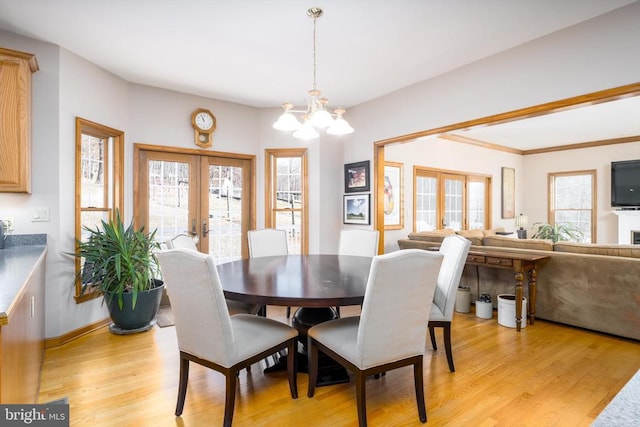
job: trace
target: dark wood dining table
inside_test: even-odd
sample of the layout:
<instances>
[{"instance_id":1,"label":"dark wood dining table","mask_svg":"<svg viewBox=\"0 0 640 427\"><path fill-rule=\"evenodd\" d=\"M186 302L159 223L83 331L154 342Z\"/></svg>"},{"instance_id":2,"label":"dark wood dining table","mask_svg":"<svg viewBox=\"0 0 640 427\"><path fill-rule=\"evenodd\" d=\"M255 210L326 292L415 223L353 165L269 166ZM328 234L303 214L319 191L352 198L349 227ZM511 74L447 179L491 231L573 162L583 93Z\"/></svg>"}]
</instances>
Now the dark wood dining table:
<instances>
[{"instance_id":1,"label":"dark wood dining table","mask_svg":"<svg viewBox=\"0 0 640 427\"><path fill-rule=\"evenodd\" d=\"M309 328L318 323L337 318L335 306L360 305L363 301L372 258L355 256L313 254L309 255L291 255L243 259L218 265L217 267L226 299L255 304L299 307L292 317L291 323L299 332L302 347L306 344L306 333ZM348 381L348 375L327 363L324 375L320 366L318 385L325 385ZM306 357L299 358L300 371L305 372Z\"/></svg>"}]
</instances>

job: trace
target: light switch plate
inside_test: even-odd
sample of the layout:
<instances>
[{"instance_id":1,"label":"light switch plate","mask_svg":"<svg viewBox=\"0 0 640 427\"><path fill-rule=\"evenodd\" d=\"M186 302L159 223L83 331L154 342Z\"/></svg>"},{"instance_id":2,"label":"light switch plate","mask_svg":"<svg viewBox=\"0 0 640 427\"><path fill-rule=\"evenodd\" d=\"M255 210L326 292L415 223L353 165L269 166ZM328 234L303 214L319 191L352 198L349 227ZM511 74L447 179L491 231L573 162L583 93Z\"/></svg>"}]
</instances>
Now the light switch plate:
<instances>
[{"instance_id":1,"label":"light switch plate","mask_svg":"<svg viewBox=\"0 0 640 427\"><path fill-rule=\"evenodd\" d=\"M50 212L49 208L44 207L46 208L34 208L31 220L33 222L48 222L49 220Z\"/></svg>"}]
</instances>

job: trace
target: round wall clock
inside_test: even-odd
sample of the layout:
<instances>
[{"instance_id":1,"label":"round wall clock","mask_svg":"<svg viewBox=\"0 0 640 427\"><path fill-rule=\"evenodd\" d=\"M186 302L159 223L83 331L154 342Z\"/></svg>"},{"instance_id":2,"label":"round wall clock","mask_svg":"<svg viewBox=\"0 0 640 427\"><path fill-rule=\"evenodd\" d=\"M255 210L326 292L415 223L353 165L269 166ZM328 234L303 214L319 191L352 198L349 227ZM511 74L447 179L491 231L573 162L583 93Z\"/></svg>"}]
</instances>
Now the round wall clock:
<instances>
[{"instance_id":1,"label":"round wall clock","mask_svg":"<svg viewBox=\"0 0 640 427\"><path fill-rule=\"evenodd\" d=\"M194 131L194 140L195 144L201 147L206 148L212 146L212 134L216 128L216 118L208 109L197 109L192 114L191 120Z\"/></svg>"}]
</instances>

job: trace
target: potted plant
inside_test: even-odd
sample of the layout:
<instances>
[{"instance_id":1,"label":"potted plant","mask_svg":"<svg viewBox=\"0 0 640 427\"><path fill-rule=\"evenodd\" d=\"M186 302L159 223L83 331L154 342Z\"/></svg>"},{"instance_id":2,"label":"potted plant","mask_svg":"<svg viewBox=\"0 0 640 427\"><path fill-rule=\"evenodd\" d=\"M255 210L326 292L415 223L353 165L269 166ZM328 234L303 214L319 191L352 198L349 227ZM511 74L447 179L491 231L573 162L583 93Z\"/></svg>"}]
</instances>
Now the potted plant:
<instances>
[{"instance_id":1,"label":"potted plant","mask_svg":"<svg viewBox=\"0 0 640 427\"><path fill-rule=\"evenodd\" d=\"M480 318L491 319L493 315L493 309L492 298L489 293L481 293L478 298L476 302L476 316Z\"/></svg>"},{"instance_id":2,"label":"potted plant","mask_svg":"<svg viewBox=\"0 0 640 427\"><path fill-rule=\"evenodd\" d=\"M535 231L531 238L544 239L552 240L554 244L559 241L574 241L578 242L582 241L584 234L579 228L570 224L563 224L557 223L553 225L546 223L542 223L538 222L533 225Z\"/></svg>"},{"instance_id":3,"label":"potted plant","mask_svg":"<svg viewBox=\"0 0 640 427\"><path fill-rule=\"evenodd\" d=\"M116 210L114 217L107 222L102 220L100 225L94 229L86 226L82 228L90 234L85 241L78 241L75 256L84 258L84 264L77 279L82 281L82 292L95 291L103 294L103 303L106 302L113 322L110 328L114 333L131 333L149 329L153 326L160 302L164 285L162 281L157 279L158 265L154 251L159 249L159 245L154 239L156 231L146 233L143 227L135 231L132 223L125 228L118 210Z\"/></svg>"}]
</instances>

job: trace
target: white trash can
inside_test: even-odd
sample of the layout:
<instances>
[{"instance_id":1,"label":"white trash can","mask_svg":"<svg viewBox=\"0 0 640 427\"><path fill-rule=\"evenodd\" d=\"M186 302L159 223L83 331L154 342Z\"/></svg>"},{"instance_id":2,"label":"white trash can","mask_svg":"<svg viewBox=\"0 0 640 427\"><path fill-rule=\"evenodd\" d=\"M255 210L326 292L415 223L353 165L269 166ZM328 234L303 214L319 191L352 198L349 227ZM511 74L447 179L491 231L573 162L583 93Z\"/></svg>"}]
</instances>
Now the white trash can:
<instances>
[{"instance_id":1,"label":"white trash can","mask_svg":"<svg viewBox=\"0 0 640 427\"><path fill-rule=\"evenodd\" d=\"M511 328L516 328L515 307L515 295L511 294L500 294L498 297L498 323L503 326ZM522 307L522 315L521 328L525 328L527 325L527 299L523 296Z\"/></svg>"}]
</instances>

